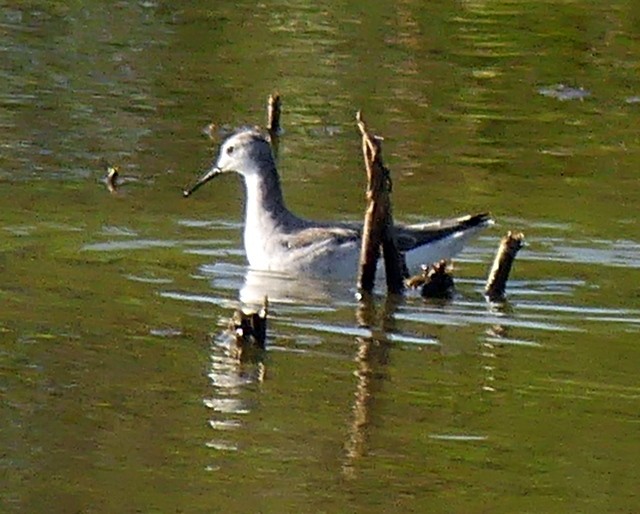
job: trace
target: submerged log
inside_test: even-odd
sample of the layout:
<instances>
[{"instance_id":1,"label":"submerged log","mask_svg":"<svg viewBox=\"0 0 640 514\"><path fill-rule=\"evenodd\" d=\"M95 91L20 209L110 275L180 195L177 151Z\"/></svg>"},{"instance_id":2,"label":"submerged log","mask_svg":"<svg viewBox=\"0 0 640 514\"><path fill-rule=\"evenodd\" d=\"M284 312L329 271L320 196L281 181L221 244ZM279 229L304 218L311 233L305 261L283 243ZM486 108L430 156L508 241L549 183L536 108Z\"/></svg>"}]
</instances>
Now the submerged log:
<instances>
[{"instance_id":1,"label":"submerged log","mask_svg":"<svg viewBox=\"0 0 640 514\"><path fill-rule=\"evenodd\" d=\"M505 300L506 285L513 263L518 252L524 245L524 234L520 233L513 233L510 231L502 239L487 280L485 288L485 294L490 301L497 302Z\"/></svg>"},{"instance_id":2,"label":"submerged log","mask_svg":"<svg viewBox=\"0 0 640 514\"><path fill-rule=\"evenodd\" d=\"M390 196L392 185L389 169L383 165L381 153L381 138L371 135L368 130L359 110L356 117L358 126L362 135L362 148L368 182L366 195L367 199L367 206L365 214L357 284L358 290L362 292L371 293L374 287L376 270L381 248L383 253L388 291L393 294L402 293L404 286L403 282L405 265L403 257L397 247L394 230Z\"/></svg>"},{"instance_id":3,"label":"submerged log","mask_svg":"<svg viewBox=\"0 0 640 514\"><path fill-rule=\"evenodd\" d=\"M233 356L239 360L243 360L252 355L258 354L265 350L267 333L268 300L265 296L264 305L256 312L246 312L241 309L236 310L229 322L229 330L234 339L234 346L232 349Z\"/></svg>"}]
</instances>

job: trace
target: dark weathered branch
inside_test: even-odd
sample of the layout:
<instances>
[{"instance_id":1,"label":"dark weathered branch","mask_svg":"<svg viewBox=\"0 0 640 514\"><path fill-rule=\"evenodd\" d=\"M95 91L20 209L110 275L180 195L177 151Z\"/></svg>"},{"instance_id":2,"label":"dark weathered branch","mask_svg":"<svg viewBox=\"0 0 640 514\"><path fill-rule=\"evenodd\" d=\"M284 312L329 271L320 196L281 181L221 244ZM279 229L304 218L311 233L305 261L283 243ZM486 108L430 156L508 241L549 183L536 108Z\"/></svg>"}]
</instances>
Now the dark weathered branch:
<instances>
[{"instance_id":1,"label":"dark weathered branch","mask_svg":"<svg viewBox=\"0 0 640 514\"><path fill-rule=\"evenodd\" d=\"M515 258L518 252L524 245L524 235L521 233L513 233L509 231L506 236L502 238L499 248L497 252L485 286L485 294L490 301L503 301L505 297L506 284Z\"/></svg>"},{"instance_id":2,"label":"dark weathered branch","mask_svg":"<svg viewBox=\"0 0 640 514\"><path fill-rule=\"evenodd\" d=\"M388 291L395 294L403 292L403 280L404 262L402 256L397 248L395 237L390 196L392 185L389 171L382 162L380 138L371 135L368 130L359 110L356 117L358 126L362 135L362 148L368 182L366 195L367 200L357 283L359 291L371 292L374 286L376 270L381 246L383 251L387 284Z\"/></svg>"},{"instance_id":3,"label":"dark weathered branch","mask_svg":"<svg viewBox=\"0 0 640 514\"><path fill-rule=\"evenodd\" d=\"M279 151L280 134L282 134L281 121L281 115L282 103L279 94L275 93L268 97L267 114L267 128L274 158L277 160Z\"/></svg>"}]
</instances>

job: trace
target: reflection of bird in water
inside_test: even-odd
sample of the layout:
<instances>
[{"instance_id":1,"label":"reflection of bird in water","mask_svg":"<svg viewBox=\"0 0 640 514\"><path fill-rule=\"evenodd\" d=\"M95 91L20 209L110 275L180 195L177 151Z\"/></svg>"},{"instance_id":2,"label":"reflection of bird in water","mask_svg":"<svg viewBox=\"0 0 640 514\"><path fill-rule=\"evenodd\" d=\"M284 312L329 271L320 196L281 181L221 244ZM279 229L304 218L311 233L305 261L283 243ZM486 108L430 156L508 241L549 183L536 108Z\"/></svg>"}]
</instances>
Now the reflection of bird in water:
<instances>
[{"instance_id":1,"label":"reflection of bird in water","mask_svg":"<svg viewBox=\"0 0 640 514\"><path fill-rule=\"evenodd\" d=\"M211 410L209 417L208 424L215 432L215 437L206 444L209 448L226 451L238 449L233 442L232 432L242 428L241 418L251 411L251 405L246 399L246 389L253 384L263 382L266 372L264 364L261 359L251 360L240 360L234 353L236 349L236 338L228 329L213 338L210 357L211 363L208 373L212 391L209 397L203 399L204 406Z\"/></svg>"},{"instance_id":2,"label":"reflection of bird in water","mask_svg":"<svg viewBox=\"0 0 640 514\"><path fill-rule=\"evenodd\" d=\"M342 298L352 300L355 292L355 283L353 291L343 286L345 285L338 282L311 277L311 278L287 275L283 273L259 271L247 269L242 287L239 292L240 300L245 305L257 306L261 305L266 295L272 303L300 304L315 303L324 304Z\"/></svg>"}]
</instances>

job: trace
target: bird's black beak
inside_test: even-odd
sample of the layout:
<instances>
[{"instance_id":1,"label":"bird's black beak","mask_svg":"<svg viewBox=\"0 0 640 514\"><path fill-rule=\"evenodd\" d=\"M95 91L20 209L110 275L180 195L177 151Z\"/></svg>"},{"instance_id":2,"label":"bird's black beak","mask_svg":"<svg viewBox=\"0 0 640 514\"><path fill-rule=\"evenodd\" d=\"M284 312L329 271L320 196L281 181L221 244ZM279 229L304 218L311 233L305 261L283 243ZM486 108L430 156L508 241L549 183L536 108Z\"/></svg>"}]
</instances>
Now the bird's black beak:
<instances>
[{"instance_id":1,"label":"bird's black beak","mask_svg":"<svg viewBox=\"0 0 640 514\"><path fill-rule=\"evenodd\" d=\"M215 166L211 170L204 174L192 187L188 189L183 191L183 195L185 198L189 196L206 183L222 173L221 169Z\"/></svg>"}]
</instances>

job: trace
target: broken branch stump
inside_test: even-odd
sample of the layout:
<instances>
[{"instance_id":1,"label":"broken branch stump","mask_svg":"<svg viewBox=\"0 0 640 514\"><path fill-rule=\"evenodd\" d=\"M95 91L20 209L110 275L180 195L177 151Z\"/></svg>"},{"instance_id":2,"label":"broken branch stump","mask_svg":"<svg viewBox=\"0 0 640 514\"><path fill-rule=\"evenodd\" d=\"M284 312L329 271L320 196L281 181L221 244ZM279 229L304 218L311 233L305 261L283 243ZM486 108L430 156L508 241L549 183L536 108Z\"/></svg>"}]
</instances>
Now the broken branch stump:
<instances>
[{"instance_id":1,"label":"broken branch stump","mask_svg":"<svg viewBox=\"0 0 640 514\"><path fill-rule=\"evenodd\" d=\"M369 133L359 110L356 117L358 126L362 135L362 148L368 182L366 195L367 201L363 231L357 285L359 291L371 293L374 287L376 270L381 248L383 253L388 291L393 294L402 293L404 286L403 282L404 260L397 247L394 231L390 195L392 187L390 172L382 163L380 138Z\"/></svg>"},{"instance_id":2,"label":"broken branch stump","mask_svg":"<svg viewBox=\"0 0 640 514\"><path fill-rule=\"evenodd\" d=\"M495 302L504 300L505 296L506 285L513 263L518 252L524 245L524 234L520 233L513 233L510 231L502 239L498 250L494 259L492 267L489 274L485 288L485 294L489 300Z\"/></svg>"}]
</instances>

